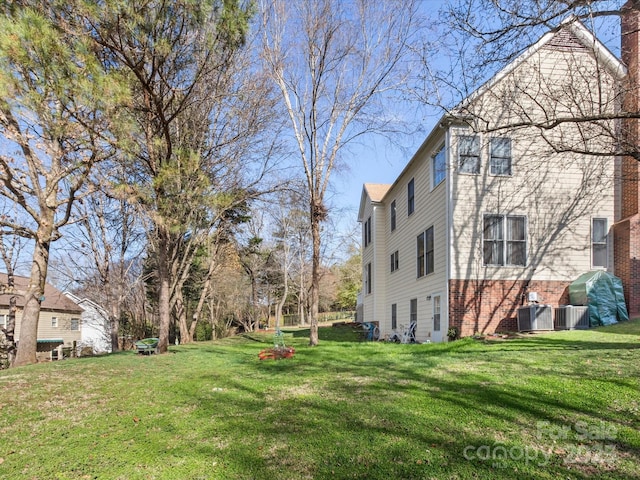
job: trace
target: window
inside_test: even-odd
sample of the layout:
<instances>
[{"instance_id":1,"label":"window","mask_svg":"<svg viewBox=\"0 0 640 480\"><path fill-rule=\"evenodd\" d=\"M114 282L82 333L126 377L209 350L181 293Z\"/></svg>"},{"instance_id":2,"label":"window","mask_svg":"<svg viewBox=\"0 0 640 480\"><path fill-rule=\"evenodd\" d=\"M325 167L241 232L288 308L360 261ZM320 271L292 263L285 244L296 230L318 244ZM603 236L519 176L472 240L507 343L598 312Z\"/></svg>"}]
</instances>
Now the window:
<instances>
[{"instance_id":1,"label":"window","mask_svg":"<svg viewBox=\"0 0 640 480\"><path fill-rule=\"evenodd\" d=\"M394 200L391 204L391 213L390 211L391 217L391 231L394 231L396 228L396 201Z\"/></svg>"},{"instance_id":2,"label":"window","mask_svg":"<svg viewBox=\"0 0 640 480\"><path fill-rule=\"evenodd\" d=\"M458 171L462 173L467 173L478 174L480 171L480 137L475 135L473 136L462 136L459 138L458 153Z\"/></svg>"},{"instance_id":3,"label":"window","mask_svg":"<svg viewBox=\"0 0 640 480\"><path fill-rule=\"evenodd\" d=\"M372 278L372 264L368 263L365 267L364 283L365 291L366 294L370 294L372 291L372 284L371 286Z\"/></svg>"},{"instance_id":4,"label":"window","mask_svg":"<svg viewBox=\"0 0 640 480\"><path fill-rule=\"evenodd\" d=\"M58 318L56 317L52 317L51 320L51 327L56 328L58 327Z\"/></svg>"},{"instance_id":5,"label":"window","mask_svg":"<svg viewBox=\"0 0 640 480\"><path fill-rule=\"evenodd\" d=\"M7 315L0 315L0 328L6 328L7 324Z\"/></svg>"},{"instance_id":6,"label":"window","mask_svg":"<svg viewBox=\"0 0 640 480\"><path fill-rule=\"evenodd\" d=\"M433 157L432 161L433 187L438 186L446 177L446 165L445 148L444 143Z\"/></svg>"},{"instance_id":7,"label":"window","mask_svg":"<svg viewBox=\"0 0 640 480\"><path fill-rule=\"evenodd\" d=\"M411 215L414 211L415 204L414 203L415 199L414 194L414 179L411 179L408 184L408 191L407 189L408 197L408 215Z\"/></svg>"},{"instance_id":8,"label":"window","mask_svg":"<svg viewBox=\"0 0 640 480\"><path fill-rule=\"evenodd\" d=\"M417 277L419 278L434 272L434 234L433 227L431 227L417 236Z\"/></svg>"},{"instance_id":9,"label":"window","mask_svg":"<svg viewBox=\"0 0 640 480\"><path fill-rule=\"evenodd\" d=\"M526 265L526 217L520 216L484 215L483 243L483 256L485 265L496 265L500 266L509 265L513 265L522 266Z\"/></svg>"},{"instance_id":10,"label":"window","mask_svg":"<svg viewBox=\"0 0 640 480\"><path fill-rule=\"evenodd\" d=\"M507 138L492 138L490 142L490 173L493 175L511 176L511 139Z\"/></svg>"},{"instance_id":11,"label":"window","mask_svg":"<svg viewBox=\"0 0 640 480\"><path fill-rule=\"evenodd\" d=\"M433 298L433 330L437 332L441 331L441 299L440 295L435 295Z\"/></svg>"},{"instance_id":12,"label":"window","mask_svg":"<svg viewBox=\"0 0 640 480\"><path fill-rule=\"evenodd\" d=\"M608 235L607 218L592 218L592 267L602 267L606 268L608 264L607 257L607 237Z\"/></svg>"},{"instance_id":13,"label":"window","mask_svg":"<svg viewBox=\"0 0 640 480\"><path fill-rule=\"evenodd\" d=\"M364 242L364 246L366 247L370 244L372 243L372 234L371 217L369 217L365 222L363 226Z\"/></svg>"},{"instance_id":14,"label":"window","mask_svg":"<svg viewBox=\"0 0 640 480\"><path fill-rule=\"evenodd\" d=\"M398 270L399 266L399 252L396 250L395 252L391 254L390 261L391 272Z\"/></svg>"},{"instance_id":15,"label":"window","mask_svg":"<svg viewBox=\"0 0 640 480\"><path fill-rule=\"evenodd\" d=\"M80 323L78 318L71 318L70 323L70 329L73 331L78 331L79 329L79 325Z\"/></svg>"},{"instance_id":16,"label":"window","mask_svg":"<svg viewBox=\"0 0 640 480\"><path fill-rule=\"evenodd\" d=\"M391 329L396 331L397 327L397 304L392 304L391 307Z\"/></svg>"},{"instance_id":17,"label":"window","mask_svg":"<svg viewBox=\"0 0 640 480\"><path fill-rule=\"evenodd\" d=\"M419 278L425 275L424 267L425 263L424 260L425 256L424 241L425 236L424 232L417 236L417 277Z\"/></svg>"},{"instance_id":18,"label":"window","mask_svg":"<svg viewBox=\"0 0 640 480\"><path fill-rule=\"evenodd\" d=\"M417 299L411 299L410 302L410 323L415 322L417 323Z\"/></svg>"},{"instance_id":19,"label":"window","mask_svg":"<svg viewBox=\"0 0 640 480\"><path fill-rule=\"evenodd\" d=\"M425 270L426 274L434 273L434 242L433 227L431 227L425 231Z\"/></svg>"}]
</instances>

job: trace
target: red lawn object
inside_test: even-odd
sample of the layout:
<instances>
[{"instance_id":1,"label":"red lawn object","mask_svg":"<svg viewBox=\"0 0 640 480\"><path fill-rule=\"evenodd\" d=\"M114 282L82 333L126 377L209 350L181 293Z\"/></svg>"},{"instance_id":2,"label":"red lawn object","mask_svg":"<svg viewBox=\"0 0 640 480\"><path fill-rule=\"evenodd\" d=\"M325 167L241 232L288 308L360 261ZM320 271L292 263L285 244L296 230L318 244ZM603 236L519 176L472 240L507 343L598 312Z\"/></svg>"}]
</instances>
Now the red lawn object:
<instances>
[{"instance_id":1,"label":"red lawn object","mask_svg":"<svg viewBox=\"0 0 640 480\"><path fill-rule=\"evenodd\" d=\"M258 354L260 360L270 359L279 360L277 359L290 358L294 356L295 350L293 347L282 347L278 348L271 348L263 350Z\"/></svg>"}]
</instances>

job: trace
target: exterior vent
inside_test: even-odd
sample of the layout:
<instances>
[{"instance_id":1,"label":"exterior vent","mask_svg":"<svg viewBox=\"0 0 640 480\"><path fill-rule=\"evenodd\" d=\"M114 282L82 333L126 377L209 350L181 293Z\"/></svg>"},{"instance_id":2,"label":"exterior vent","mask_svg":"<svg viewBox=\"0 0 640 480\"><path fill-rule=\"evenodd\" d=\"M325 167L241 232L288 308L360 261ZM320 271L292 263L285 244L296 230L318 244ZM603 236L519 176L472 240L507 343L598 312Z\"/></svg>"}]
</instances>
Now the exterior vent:
<instances>
[{"instance_id":1,"label":"exterior vent","mask_svg":"<svg viewBox=\"0 0 640 480\"><path fill-rule=\"evenodd\" d=\"M589 306L580 306L562 305L555 309L555 330L561 330L586 329L590 328Z\"/></svg>"},{"instance_id":2,"label":"exterior vent","mask_svg":"<svg viewBox=\"0 0 640 480\"><path fill-rule=\"evenodd\" d=\"M521 307L518 310L518 331L525 331L554 330L552 315L552 308L548 305L529 305L531 306Z\"/></svg>"}]
</instances>

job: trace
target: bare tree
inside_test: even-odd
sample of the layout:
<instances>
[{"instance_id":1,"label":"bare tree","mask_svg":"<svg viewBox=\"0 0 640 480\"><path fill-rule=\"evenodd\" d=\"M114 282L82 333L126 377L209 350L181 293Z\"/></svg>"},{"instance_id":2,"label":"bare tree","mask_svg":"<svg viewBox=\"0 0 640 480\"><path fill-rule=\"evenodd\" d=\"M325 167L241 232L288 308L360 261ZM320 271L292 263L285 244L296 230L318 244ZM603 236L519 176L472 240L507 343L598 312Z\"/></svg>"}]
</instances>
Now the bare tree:
<instances>
[{"instance_id":1,"label":"bare tree","mask_svg":"<svg viewBox=\"0 0 640 480\"><path fill-rule=\"evenodd\" d=\"M17 263L20 258L20 253L24 246L24 240L18 236L10 234L8 235L0 230L0 254L6 270L6 283L0 284L0 293L9 295L9 307L5 325L0 331L5 337L0 339L0 348L6 356L7 366L12 366L15 360L17 349L17 345L15 339L15 331L17 307L17 296L23 294L15 290L15 274Z\"/></svg>"},{"instance_id":2,"label":"bare tree","mask_svg":"<svg viewBox=\"0 0 640 480\"><path fill-rule=\"evenodd\" d=\"M458 98L449 98L444 107L458 117L475 118L471 127L477 131L520 137L531 135L544 139L547 147L546 155L568 155L582 174L582 188L565 197L555 209L559 223L556 231L539 231L544 236L567 235L566 225L589 210L587 202L589 191L615 196L616 207L613 228L615 273L622 278L630 311L640 314L640 284L637 280L638 265L634 260L640 239L633 233L640 224L638 181L640 177L639 104L640 71L638 59L640 19L640 2L608 0L561 2L547 0L535 2L518 2L514 0L461 0L447 8L449 45L459 45L464 38L465 46L452 64L453 70L437 72L431 68L432 78L444 89L458 93ZM487 102L483 107L473 100L457 103L486 80L491 91L496 82L491 77L501 68L511 63L524 52L531 52L542 35L550 31L547 35L563 34L544 48L555 48L561 65L570 64L562 79L540 64L530 64L525 74L502 83L502 88L483 95ZM549 175L544 169L544 152L535 151L543 156L539 166L529 162L532 172L530 188ZM619 44L623 67L608 50L600 47L590 32L615 51ZM500 116L487 112L488 103L499 109ZM579 19L588 29L570 27Z\"/></svg>"},{"instance_id":3,"label":"bare tree","mask_svg":"<svg viewBox=\"0 0 640 480\"><path fill-rule=\"evenodd\" d=\"M393 120L383 111L384 100L405 83L411 42L417 27L417 2L412 0L393 2L318 0L281 1L261 2L263 37L263 57L272 78L282 94L282 104L290 121L289 127L306 180L313 247L311 291L311 319L310 346L318 343L318 311L321 265L321 226L328 213L325 197L333 170L344 159L345 147L363 135L392 130Z\"/></svg>"},{"instance_id":4,"label":"bare tree","mask_svg":"<svg viewBox=\"0 0 640 480\"><path fill-rule=\"evenodd\" d=\"M135 284L131 284L131 270L135 265L130 259L143 254L146 236L140 213L123 198L117 198L112 186L123 183L122 167L116 163L111 163L101 170L109 175L102 174L93 194L76 205L76 209L78 220L75 228L68 230L65 240L66 247L69 251L60 263L61 274L77 284L82 292L105 309L109 317L109 331L112 352L119 351L119 325L125 302Z\"/></svg>"}]
</instances>

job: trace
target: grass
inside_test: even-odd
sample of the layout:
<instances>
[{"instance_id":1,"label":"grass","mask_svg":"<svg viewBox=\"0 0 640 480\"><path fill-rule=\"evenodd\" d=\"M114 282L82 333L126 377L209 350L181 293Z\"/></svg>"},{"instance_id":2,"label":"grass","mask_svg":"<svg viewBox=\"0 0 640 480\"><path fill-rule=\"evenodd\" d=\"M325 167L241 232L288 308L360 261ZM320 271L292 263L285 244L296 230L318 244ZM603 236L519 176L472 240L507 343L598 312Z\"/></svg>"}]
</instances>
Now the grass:
<instances>
[{"instance_id":1,"label":"grass","mask_svg":"<svg viewBox=\"0 0 640 480\"><path fill-rule=\"evenodd\" d=\"M259 334L173 348L167 355L138 356L131 351L104 357L69 360L0 372L0 479L313 479L317 478L402 479L580 479L585 478L640 479L640 319L606 328L545 334L507 340L482 341L467 339L445 344L407 345L362 342L350 327L320 329L320 347L308 348L308 330L286 330L286 342L297 349L293 359L259 362L257 353L272 343L272 336Z\"/></svg>"}]
</instances>

